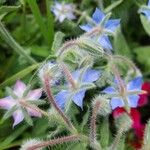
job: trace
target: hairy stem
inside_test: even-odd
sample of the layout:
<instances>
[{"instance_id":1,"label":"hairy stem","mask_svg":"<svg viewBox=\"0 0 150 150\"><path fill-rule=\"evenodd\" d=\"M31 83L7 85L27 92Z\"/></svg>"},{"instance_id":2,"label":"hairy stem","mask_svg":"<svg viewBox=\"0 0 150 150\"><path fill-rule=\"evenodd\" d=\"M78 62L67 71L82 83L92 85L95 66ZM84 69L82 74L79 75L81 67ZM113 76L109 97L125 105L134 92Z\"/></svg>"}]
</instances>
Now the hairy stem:
<instances>
[{"instance_id":1,"label":"hairy stem","mask_svg":"<svg viewBox=\"0 0 150 150\"><path fill-rule=\"evenodd\" d=\"M100 101L97 101L94 105L93 109L92 114L90 125L90 136L89 134L90 138L91 143L92 142L96 141L96 121L97 115L100 105Z\"/></svg>"},{"instance_id":2,"label":"hairy stem","mask_svg":"<svg viewBox=\"0 0 150 150\"><path fill-rule=\"evenodd\" d=\"M75 131L76 133L76 130L69 119L67 117L59 107L56 103L56 102L52 94L50 86L50 80L48 75L45 75L44 78L44 88L46 92L48 99L48 100L53 106L60 115L66 124L70 129L70 131L74 132Z\"/></svg>"},{"instance_id":3,"label":"hairy stem","mask_svg":"<svg viewBox=\"0 0 150 150\"><path fill-rule=\"evenodd\" d=\"M75 81L72 76L71 73L67 67L62 61L60 65L67 79L71 85L73 89L76 89L76 85Z\"/></svg>"},{"instance_id":4,"label":"hairy stem","mask_svg":"<svg viewBox=\"0 0 150 150\"><path fill-rule=\"evenodd\" d=\"M122 136L124 129L123 131L124 127L124 126L120 128L117 134L111 147L110 150L116 150L118 145L119 145L120 140Z\"/></svg>"},{"instance_id":5,"label":"hairy stem","mask_svg":"<svg viewBox=\"0 0 150 150\"><path fill-rule=\"evenodd\" d=\"M35 64L36 62L31 56L27 54L24 50L15 40L4 26L2 22L0 20L0 34L1 36L10 47L17 53L22 56L31 64Z\"/></svg>"},{"instance_id":6,"label":"hairy stem","mask_svg":"<svg viewBox=\"0 0 150 150\"><path fill-rule=\"evenodd\" d=\"M67 136L63 137L48 141L44 141L35 145L32 146L27 149L28 150L35 150L40 148L44 148L45 147L54 145L59 144L61 144L67 142L76 141L80 139L79 135L70 135L72 136Z\"/></svg>"}]
</instances>

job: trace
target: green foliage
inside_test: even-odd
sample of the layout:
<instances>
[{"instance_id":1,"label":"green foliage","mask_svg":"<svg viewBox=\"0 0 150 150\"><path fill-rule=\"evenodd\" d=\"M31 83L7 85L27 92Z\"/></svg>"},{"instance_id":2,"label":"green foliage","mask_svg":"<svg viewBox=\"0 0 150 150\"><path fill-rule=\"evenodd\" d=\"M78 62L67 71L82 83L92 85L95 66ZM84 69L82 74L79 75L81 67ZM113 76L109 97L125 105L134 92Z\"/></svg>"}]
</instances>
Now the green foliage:
<instances>
[{"instance_id":1,"label":"green foliage","mask_svg":"<svg viewBox=\"0 0 150 150\"><path fill-rule=\"evenodd\" d=\"M150 35L150 25L149 27L150 22L145 16L141 14L140 17L142 24L147 34Z\"/></svg>"},{"instance_id":2,"label":"green foliage","mask_svg":"<svg viewBox=\"0 0 150 150\"><path fill-rule=\"evenodd\" d=\"M118 55L122 55L128 57L124 60L115 58L115 63L122 69L120 72L122 78L131 72L132 64L125 60L129 58L133 59L149 80L150 70L150 47L148 35L150 35L150 23L143 14L138 14L139 7L147 2L146 1L140 0L126 1L128 0L95 0L91 1L87 0L82 0L80 4L78 0L65 0L65 2L76 4L76 8L86 13L81 15L78 13L75 20L72 21L66 20L62 23L55 22L54 16L51 14L50 7L56 2L49 0L17 0L12 1L0 0L0 59L0 99L5 95L3 87L12 85L17 79L24 79L28 83L36 87L40 86L37 76L37 71L43 62L57 60L55 61L61 65L61 61L63 61L69 66L69 70L92 66L98 70L103 70L100 79L94 83L88 84L84 84L80 87L83 89L88 89L85 94L83 111L76 104L70 103L67 108L66 115L75 127L76 130L68 128L64 120L53 107L49 108L49 104L42 99L47 99L45 92L39 101L29 101L29 103L38 106L42 110L44 110L48 118L44 117L32 119L24 107L23 110L24 116L26 121L29 125L22 123L16 127L11 128L12 120L8 119L18 107L14 106L3 115L3 111L0 110L1 121L0 122L0 149L17 149L26 139L31 139L32 144L35 144L33 139L37 139L37 142L41 142L47 140L57 139L59 137L69 136L72 134L78 134L81 140L77 141L73 140L67 143L59 144L51 148L55 150L85 150L94 148L97 150L111 150L113 146L117 150L122 150L131 149L131 146L126 139L128 136L128 132L131 126L131 119L127 116L122 116L115 121L110 117L109 117L112 111L110 105L110 96L99 95L101 90L107 86L113 84L113 70L111 64L109 62L111 58L105 58L105 50L101 48L98 42L92 36L92 40L85 34L81 36L82 32L78 25L85 24L86 17L90 15L96 7L100 7L105 13L109 13L103 21L103 24L110 16L113 18L121 18L121 26L114 35L110 38L114 48L113 53ZM97 101L101 103L98 110L94 115L96 115L95 124L96 135L93 143L89 138L91 129L90 124L92 112ZM150 150L149 139L149 133L150 123L148 122L145 132L143 150ZM65 84L62 87L61 83L66 83L66 79L61 73L60 83L56 86L52 87L52 93L56 94L60 89L65 88ZM15 98L11 90L7 87L7 93ZM49 70L54 74L62 72L61 68L55 72L53 70ZM139 23L141 18L141 24ZM64 45L64 41L67 41ZM129 68L127 71L127 65Z\"/></svg>"}]
</instances>

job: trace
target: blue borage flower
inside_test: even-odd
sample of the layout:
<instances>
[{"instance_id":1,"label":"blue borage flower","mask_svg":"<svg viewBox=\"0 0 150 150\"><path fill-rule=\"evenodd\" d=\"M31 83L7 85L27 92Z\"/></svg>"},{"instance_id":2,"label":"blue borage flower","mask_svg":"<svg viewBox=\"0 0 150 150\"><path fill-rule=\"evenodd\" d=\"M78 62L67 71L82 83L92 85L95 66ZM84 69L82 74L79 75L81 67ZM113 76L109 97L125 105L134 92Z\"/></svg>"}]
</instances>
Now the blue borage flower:
<instances>
[{"instance_id":1,"label":"blue borage flower","mask_svg":"<svg viewBox=\"0 0 150 150\"><path fill-rule=\"evenodd\" d=\"M149 0L147 6L142 7L139 9L139 13L141 13L145 15L150 22L150 0Z\"/></svg>"},{"instance_id":2,"label":"blue borage flower","mask_svg":"<svg viewBox=\"0 0 150 150\"><path fill-rule=\"evenodd\" d=\"M104 24L102 23L104 20L106 16L104 13L97 8L96 9L92 16L92 19L95 24L89 23L85 25L81 25L80 28L85 31L88 32L92 30L96 25L99 26L101 25L102 30L103 28L104 33L102 33L102 34L98 39L98 40L103 48L106 49L112 50L112 46L106 33L104 32L106 31L113 34L118 26L120 25L120 19L111 19L104 22Z\"/></svg>"},{"instance_id":3,"label":"blue borage flower","mask_svg":"<svg viewBox=\"0 0 150 150\"><path fill-rule=\"evenodd\" d=\"M126 88L127 92L128 93L136 91L140 91L142 87L142 77L137 77L135 78L127 84ZM111 98L111 102L110 102L112 109L114 109L118 107L122 107L125 106L123 99L121 96L119 97L120 96ZM129 106L134 108L137 107L139 98L139 95L133 93L133 94L127 96L128 104ZM119 93L118 89L114 89L116 88L110 86L103 90L104 93L109 94L119 95Z\"/></svg>"},{"instance_id":4,"label":"blue borage flower","mask_svg":"<svg viewBox=\"0 0 150 150\"><path fill-rule=\"evenodd\" d=\"M72 91L71 87L70 89L68 84L67 87L68 85L68 90L62 90L55 96L56 102L60 107L62 109L66 108L65 107L65 103L66 105L67 101L71 99L75 104L82 108L83 108L83 99L85 95L86 90L87 90L86 86L83 85L87 85L92 83L98 79L100 75L100 71L95 70L91 69L86 69L88 70L84 71L84 73L82 69L79 69L77 70L76 71L72 73L73 79L74 79L76 83L79 88L75 91Z\"/></svg>"}]
</instances>

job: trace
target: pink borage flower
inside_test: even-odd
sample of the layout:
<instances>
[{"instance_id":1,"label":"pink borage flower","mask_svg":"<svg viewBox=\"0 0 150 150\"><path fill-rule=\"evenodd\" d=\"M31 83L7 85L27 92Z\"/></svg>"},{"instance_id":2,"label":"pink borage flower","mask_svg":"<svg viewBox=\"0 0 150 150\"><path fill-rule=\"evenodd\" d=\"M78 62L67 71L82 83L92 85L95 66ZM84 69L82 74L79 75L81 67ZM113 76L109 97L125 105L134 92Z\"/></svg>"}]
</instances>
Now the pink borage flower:
<instances>
[{"instance_id":1,"label":"pink borage flower","mask_svg":"<svg viewBox=\"0 0 150 150\"><path fill-rule=\"evenodd\" d=\"M37 111L36 110L29 107L22 107L21 102L25 102L26 103L31 102L35 103L33 102L38 101L42 94L42 90L40 89L30 90L29 91L27 87L22 81L18 80L14 86L13 90L12 91L12 95L8 96L4 98L0 99L0 108L5 109L9 111L10 110L14 107L16 108L14 112L12 113L14 120L13 127L22 122L25 117L23 113L22 109L25 109L27 112L29 116L41 117L41 113Z\"/></svg>"}]
</instances>

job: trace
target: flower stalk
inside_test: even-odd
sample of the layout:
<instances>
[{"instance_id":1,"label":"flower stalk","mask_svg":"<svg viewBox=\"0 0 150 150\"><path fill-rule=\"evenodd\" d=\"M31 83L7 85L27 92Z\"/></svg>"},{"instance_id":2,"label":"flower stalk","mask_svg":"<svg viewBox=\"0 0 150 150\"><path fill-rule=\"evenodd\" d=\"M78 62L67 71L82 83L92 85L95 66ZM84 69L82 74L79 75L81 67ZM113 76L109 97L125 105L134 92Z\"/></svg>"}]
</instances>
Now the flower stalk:
<instances>
[{"instance_id":1,"label":"flower stalk","mask_svg":"<svg viewBox=\"0 0 150 150\"><path fill-rule=\"evenodd\" d=\"M56 103L55 99L52 94L50 85L50 81L49 76L45 74L44 79L44 88L48 98L48 100L53 106L61 117L62 117L67 126L69 127L70 131L74 133L75 131L76 133L76 130L69 119L67 117L59 107Z\"/></svg>"},{"instance_id":2,"label":"flower stalk","mask_svg":"<svg viewBox=\"0 0 150 150\"><path fill-rule=\"evenodd\" d=\"M48 146L52 146L57 144L61 144L67 142L75 141L79 140L80 136L79 138L79 135L70 135L72 136L67 136L55 139L48 141L44 141L35 145L32 146L27 149L28 150L35 150L41 148L47 147Z\"/></svg>"}]
</instances>

